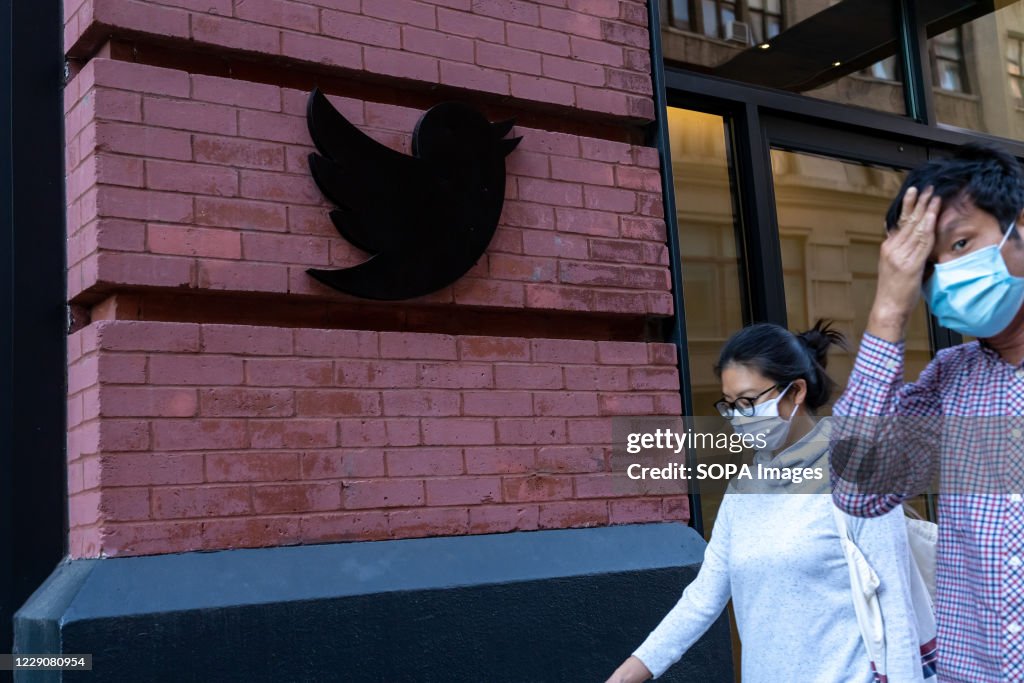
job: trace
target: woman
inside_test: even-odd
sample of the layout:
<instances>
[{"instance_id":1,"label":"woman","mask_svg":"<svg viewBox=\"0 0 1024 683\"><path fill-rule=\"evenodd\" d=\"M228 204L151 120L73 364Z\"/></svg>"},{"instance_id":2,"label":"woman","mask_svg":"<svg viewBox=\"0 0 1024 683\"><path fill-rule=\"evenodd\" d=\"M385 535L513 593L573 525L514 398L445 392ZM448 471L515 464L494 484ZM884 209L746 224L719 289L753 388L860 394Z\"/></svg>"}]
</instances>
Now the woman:
<instances>
[{"instance_id":1,"label":"woman","mask_svg":"<svg viewBox=\"0 0 1024 683\"><path fill-rule=\"evenodd\" d=\"M641 645L612 675L608 683L637 683L662 674L700 638L732 598L742 649L742 678L745 683L804 681L811 683L870 683L874 676L854 610L847 562L839 539L830 492L828 461L829 419L814 420L815 410L828 403L835 385L825 372L828 349L834 344L844 345L843 336L820 321L809 331L796 335L777 325L757 324L739 331L726 342L714 371L721 380L723 397L716 405L737 431L761 436L766 447L755 454L754 463L775 468L821 468L824 476L795 483L787 479L733 479L723 499L699 574L686 588L677 604ZM883 517L867 520L845 517L882 583L878 593L884 620L888 682L922 681L919 647L906 578L909 570L906 529L901 509Z\"/></svg>"}]
</instances>

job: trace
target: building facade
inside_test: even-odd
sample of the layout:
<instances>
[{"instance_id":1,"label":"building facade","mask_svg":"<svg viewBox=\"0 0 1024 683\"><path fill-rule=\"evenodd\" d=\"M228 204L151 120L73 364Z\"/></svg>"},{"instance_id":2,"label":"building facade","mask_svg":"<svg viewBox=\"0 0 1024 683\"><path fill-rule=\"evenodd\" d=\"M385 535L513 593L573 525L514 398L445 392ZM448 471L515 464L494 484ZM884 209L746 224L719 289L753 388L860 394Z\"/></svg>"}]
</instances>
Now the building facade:
<instances>
[{"instance_id":1,"label":"building facade","mask_svg":"<svg viewBox=\"0 0 1024 683\"><path fill-rule=\"evenodd\" d=\"M828 317L855 342L863 328L874 287L882 217L907 168L969 140L995 141L1023 157L1024 6L1021 2L798 0L70 0L10 10L11 59L4 73L13 127L2 151L11 253L10 380L5 537L34 548L6 565L5 620L35 591L14 622L15 652L93 653L95 677L335 680L596 680L610 672L666 611L696 569L717 508L715 497L673 482L629 480L612 459L612 421L629 416L708 415L720 392L710 367L725 337L745 324L766 319L800 329ZM363 134L407 156L421 115L443 101L465 101L492 122L514 119L502 213L495 235L475 266L452 285L419 297L383 303L340 293L311 278L307 269L352 267L369 257L332 226L332 208L310 175L307 105L315 87ZM724 617L667 677L733 680L728 622ZM907 343L912 366L923 367L937 349L960 342L921 309ZM831 367L842 384L856 345ZM406 202L412 190L395 179L391 201Z\"/></svg>"}]
</instances>

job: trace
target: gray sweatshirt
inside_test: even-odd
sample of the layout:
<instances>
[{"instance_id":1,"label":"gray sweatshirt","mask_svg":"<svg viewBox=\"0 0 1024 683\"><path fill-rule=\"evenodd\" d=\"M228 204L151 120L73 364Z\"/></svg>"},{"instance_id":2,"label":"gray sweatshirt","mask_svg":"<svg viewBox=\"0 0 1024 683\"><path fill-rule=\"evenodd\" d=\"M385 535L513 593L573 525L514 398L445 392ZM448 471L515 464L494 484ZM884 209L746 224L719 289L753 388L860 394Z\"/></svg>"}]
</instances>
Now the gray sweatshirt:
<instances>
[{"instance_id":1,"label":"gray sweatshirt","mask_svg":"<svg viewBox=\"0 0 1024 683\"><path fill-rule=\"evenodd\" d=\"M634 653L657 678L706 632L732 597L742 650L742 675L744 683L806 682L811 683L869 683L873 677L854 611L847 565L832 512L827 473L828 421L822 421L813 431L780 455L758 454L754 462L781 467L825 466L825 481L807 482L798 488L822 492L785 494L783 482L732 485L724 497L698 576L687 586L676 605ZM884 619L889 683L922 681L917 632L907 585L909 567L905 524L901 508L874 519L847 518L857 543L880 578L879 599ZM782 486L778 493L763 492Z\"/></svg>"}]
</instances>

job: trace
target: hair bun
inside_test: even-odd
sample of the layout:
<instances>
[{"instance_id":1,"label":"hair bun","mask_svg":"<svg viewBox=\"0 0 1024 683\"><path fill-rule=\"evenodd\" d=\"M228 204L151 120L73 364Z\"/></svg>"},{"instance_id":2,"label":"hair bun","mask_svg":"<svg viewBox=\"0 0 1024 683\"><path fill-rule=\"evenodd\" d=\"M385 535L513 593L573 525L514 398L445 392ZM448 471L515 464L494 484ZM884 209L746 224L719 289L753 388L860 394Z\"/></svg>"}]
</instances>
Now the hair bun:
<instances>
[{"instance_id":1,"label":"hair bun","mask_svg":"<svg viewBox=\"0 0 1024 683\"><path fill-rule=\"evenodd\" d=\"M817 364L823 368L827 367L828 351L834 345L844 349L848 348L845 336L840 332L832 327L832 321L818 319L812 328L796 335L809 351Z\"/></svg>"}]
</instances>

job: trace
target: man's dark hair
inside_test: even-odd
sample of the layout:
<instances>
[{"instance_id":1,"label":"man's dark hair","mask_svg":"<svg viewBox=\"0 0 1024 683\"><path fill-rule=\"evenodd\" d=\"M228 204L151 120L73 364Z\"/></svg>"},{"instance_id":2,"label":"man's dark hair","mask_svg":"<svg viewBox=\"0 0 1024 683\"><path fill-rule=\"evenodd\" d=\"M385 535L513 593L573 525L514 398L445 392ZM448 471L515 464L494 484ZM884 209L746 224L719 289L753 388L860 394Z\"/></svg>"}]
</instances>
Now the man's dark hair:
<instances>
[{"instance_id":1,"label":"man's dark hair","mask_svg":"<svg viewBox=\"0 0 1024 683\"><path fill-rule=\"evenodd\" d=\"M1006 152L988 145L977 143L969 143L957 148L951 157L928 162L910 172L888 210L886 217L886 226L889 231L895 228L899 219L904 195L910 187L917 187L921 193L929 186L933 186L935 195L941 198L944 206L951 202L961 201L969 198L978 208L994 216L1004 232L1017 217L1024 206L1024 174L1018 161Z\"/></svg>"}]
</instances>

